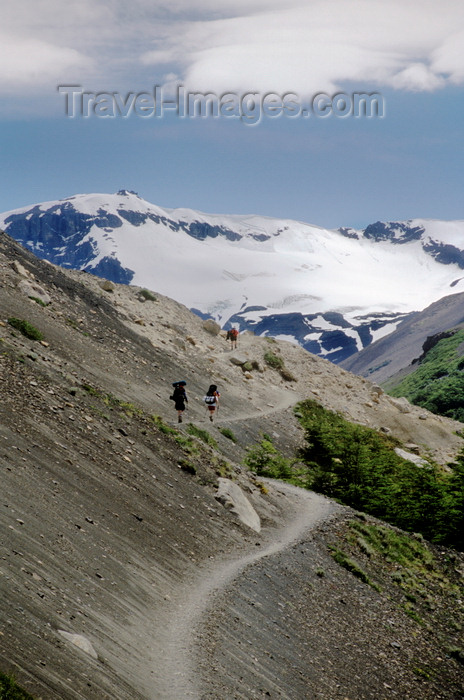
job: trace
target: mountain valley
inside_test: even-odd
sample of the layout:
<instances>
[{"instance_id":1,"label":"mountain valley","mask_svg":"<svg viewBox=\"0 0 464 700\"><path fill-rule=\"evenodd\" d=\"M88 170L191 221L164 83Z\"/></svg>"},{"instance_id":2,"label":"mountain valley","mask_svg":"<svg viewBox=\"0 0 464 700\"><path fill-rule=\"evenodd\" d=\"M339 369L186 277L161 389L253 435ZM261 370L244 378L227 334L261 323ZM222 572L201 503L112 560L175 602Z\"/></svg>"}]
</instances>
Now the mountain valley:
<instances>
[{"instance_id":1,"label":"mountain valley","mask_svg":"<svg viewBox=\"0 0 464 700\"><path fill-rule=\"evenodd\" d=\"M304 443L304 435L293 408L308 397L354 422L391 434L411 453L445 466L463 450L462 424L385 395L379 386L293 344L243 332L234 351L214 321L205 320L155 289L113 283L80 271L64 270L36 257L4 234L0 238L0 362L2 369L0 439L2 462L2 598L0 646L1 670L14 676L37 700L176 700L180 698L247 699L252 697L373 699L397 697L432 700L462 697L464 677L458 641L462 623L463 554L424 543L428 564L393 564L370 548L361 549L352 529L371 527L408 540L410 547L421 540L313 493L258 478L242 464L249 448L267 435L281 453L291 458ZM185 379L190 403L180 426L170 398L173 380ZM212 381L218 384L222 400L214 423L208 422L202 397ZM354 558L378 588L362 580L333 558L334 548ZM286 373L272 367L265 357L278 357ZM403 579L415 582L415 589L404 587Z\"/></svg>"}]
</instances>

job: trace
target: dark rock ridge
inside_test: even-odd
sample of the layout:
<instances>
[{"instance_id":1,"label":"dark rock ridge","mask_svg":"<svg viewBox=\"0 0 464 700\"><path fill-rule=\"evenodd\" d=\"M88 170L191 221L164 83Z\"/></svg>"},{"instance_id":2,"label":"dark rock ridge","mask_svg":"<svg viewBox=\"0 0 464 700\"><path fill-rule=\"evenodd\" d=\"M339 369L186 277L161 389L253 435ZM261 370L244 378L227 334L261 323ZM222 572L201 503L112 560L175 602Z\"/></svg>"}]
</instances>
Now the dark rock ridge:
<instances>
[{"instance_id":1,"label":"dark rock ridge","mask_svg":"<svg viewBox=\"0 0 464 700\"><path fill-rule=\"evenodd\" d=\"M100 209L97 217L78 211L69 200L51 207L45 211L38 205L33 207L24 214L12 215L7 218L5 223L12 237L31 251L38 257L63 267L92 271L95 275L107 278L118 283L129 284L133 278L134 272L123 267L116 257L104 257L96 265L92 263L98 252L95 241L91 239L83 240L94 225L108 232L123 225L121 219L112 214Z\"/></svg>"},{"instance_id":2,"label":"dark rock ridge","mask_svg":"<svg viewBox=\"0 0 464 700\"><path fill-rule=\"evenodd\" d=\"M425 231L424 227L420 226L413 226L408 222L382 222L378 221L366 227L363 232L363 237L373 239L377 241L389 241L394 244L404 244L414 240L420 240Z\"/></svg>"},{"instance_id":3,"label":"dark rock ridge","mask_svg":"<svg viewBox=\"0 0 464 700\"><path fill-rule=\"evenodd\" d=\"M424 250L431 255L434 259L443 264L449 265L450 264L457 264L462 269L464 269L464 251L456 247L449 244L445 244L440 242L431 241L428 243L424 243L423 246Z\"/></svg>"}]
</instances>

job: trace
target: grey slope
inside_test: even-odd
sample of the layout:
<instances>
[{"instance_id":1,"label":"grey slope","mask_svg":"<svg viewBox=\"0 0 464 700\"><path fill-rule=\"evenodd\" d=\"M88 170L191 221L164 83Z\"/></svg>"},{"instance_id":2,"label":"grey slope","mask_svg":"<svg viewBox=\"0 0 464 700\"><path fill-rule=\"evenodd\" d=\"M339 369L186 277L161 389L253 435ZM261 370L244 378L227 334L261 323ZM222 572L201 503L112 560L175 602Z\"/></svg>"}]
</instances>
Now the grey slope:
<instances>
[{"instance_id":1,"label":"grey slope","mask_svg":"<svg viewBox=\"0 0 464 700\"><path fill-rule=\"evenodd\" d=\"M382 383L409 367L413 361L422 355L422 347L427 338L464 323L464 293L444 297L401 323L393 333L377 341L355 355L342 362L341 366L345 369L356 374L367 377L373 382Z\"/></svg>"}]
</instances>

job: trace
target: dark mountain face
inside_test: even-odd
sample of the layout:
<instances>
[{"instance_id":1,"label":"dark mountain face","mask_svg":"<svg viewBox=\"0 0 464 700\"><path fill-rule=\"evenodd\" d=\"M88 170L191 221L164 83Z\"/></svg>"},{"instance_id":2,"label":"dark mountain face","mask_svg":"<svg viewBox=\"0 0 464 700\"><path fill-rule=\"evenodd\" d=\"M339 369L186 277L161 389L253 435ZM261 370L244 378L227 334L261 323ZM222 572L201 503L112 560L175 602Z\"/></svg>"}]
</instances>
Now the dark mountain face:
<instances>
[{"instance_id":1,"label":"dark mountain face","mask_svg":"<svg viewBox=\"0 0 464 700\"><path fill-rule=\"evenodd\" d=\"M22 214L13 214L5 219L5 228L9 230L9 235L30 250L38 257L66 268L87 270L98 254L97 243L90 237L85 240L94 225L108 233L121 226L123 221L118 217L100 208L97 216L84 213L77 210L69 200L60 204L56 204L45 211L38 205ZM132 270L123 267L117 258L108 256L102 258L97 265L92 267L92 274L109 279L114 282L128 284L132 281L134 274Z\"/></svg>"},{"instance_id":2,"label":"dark mountain face","mask_svg":"<svg viewBox=\"0 0 464 700\"><path fill-rule=\"evenodd\" d=\"M423 248L428 253L438 262L448 265L453 263L458 265L462 269L464 269L464 251L452 245L432 241L428 243L424 243Z\"/></svg>"},{"instance_id":3,"label":"dark mountain face","mask_svg":"<svg viewBox=\"0 0 464 700\"><path fill-rule=\"evenodd\" d=\"M404 244L414 240L420 240L425 231L424 226L413 226L408 222L381 222L379 221L369 225L364 231L362 235L366 238L378 241L388 241L394 244Z\"/></svg>"}]
</instances>

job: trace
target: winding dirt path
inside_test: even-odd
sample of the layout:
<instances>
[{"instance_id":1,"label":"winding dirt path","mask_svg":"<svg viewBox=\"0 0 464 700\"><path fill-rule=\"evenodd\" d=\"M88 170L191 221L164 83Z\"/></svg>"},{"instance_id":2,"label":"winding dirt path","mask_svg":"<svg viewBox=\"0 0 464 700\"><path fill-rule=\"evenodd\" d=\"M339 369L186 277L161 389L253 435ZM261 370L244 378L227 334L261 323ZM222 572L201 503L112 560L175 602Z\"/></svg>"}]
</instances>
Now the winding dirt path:
<instances>
[{"instance_id":1,"label":"winding dirt path","mask_svg":"<svg viewBox=\"0 0 464 700\"><path fill-rule=\"evenodd\" d=\"M296 395L293 391L282 389L280 398L273 405L261 410L257 409L251 411L238 414L231 412L226 405L219 405L219 409L214 418L215 422L220 422L225 424L245 421L257 418L261 418L275 414L286 410L296 405L303 397ZM205 412L205 417L197 419L192 422L203 423L210 423L208 415Z\"/></svg>"},{"instance_id":2,"label":"winding dirt path","mask_svg":"<svg viewBox=\"0 0 464 700\"><path fill-rule=\"evenodd\" d=\"M163 633L160 645L162 656L159 660L159 672L156 678L156 697L160 700L201 700L200 683L194 662L196 633L201 627L204 614L213 608L215 597L220 593L222 598L227 587L250 566L259 561L273 556L297 541L305 533L328 517L338 507L325 498L314 493L285 484L272 481L273 487L289 498L294 508L288 520L281 529L273 533L259 550L245 553L228 560L214 561L199 572L197 579L186 584L173 594L169 627ZM261 591L261 595L265 595L265 591Z\"/></svg>"}]
</instances>

